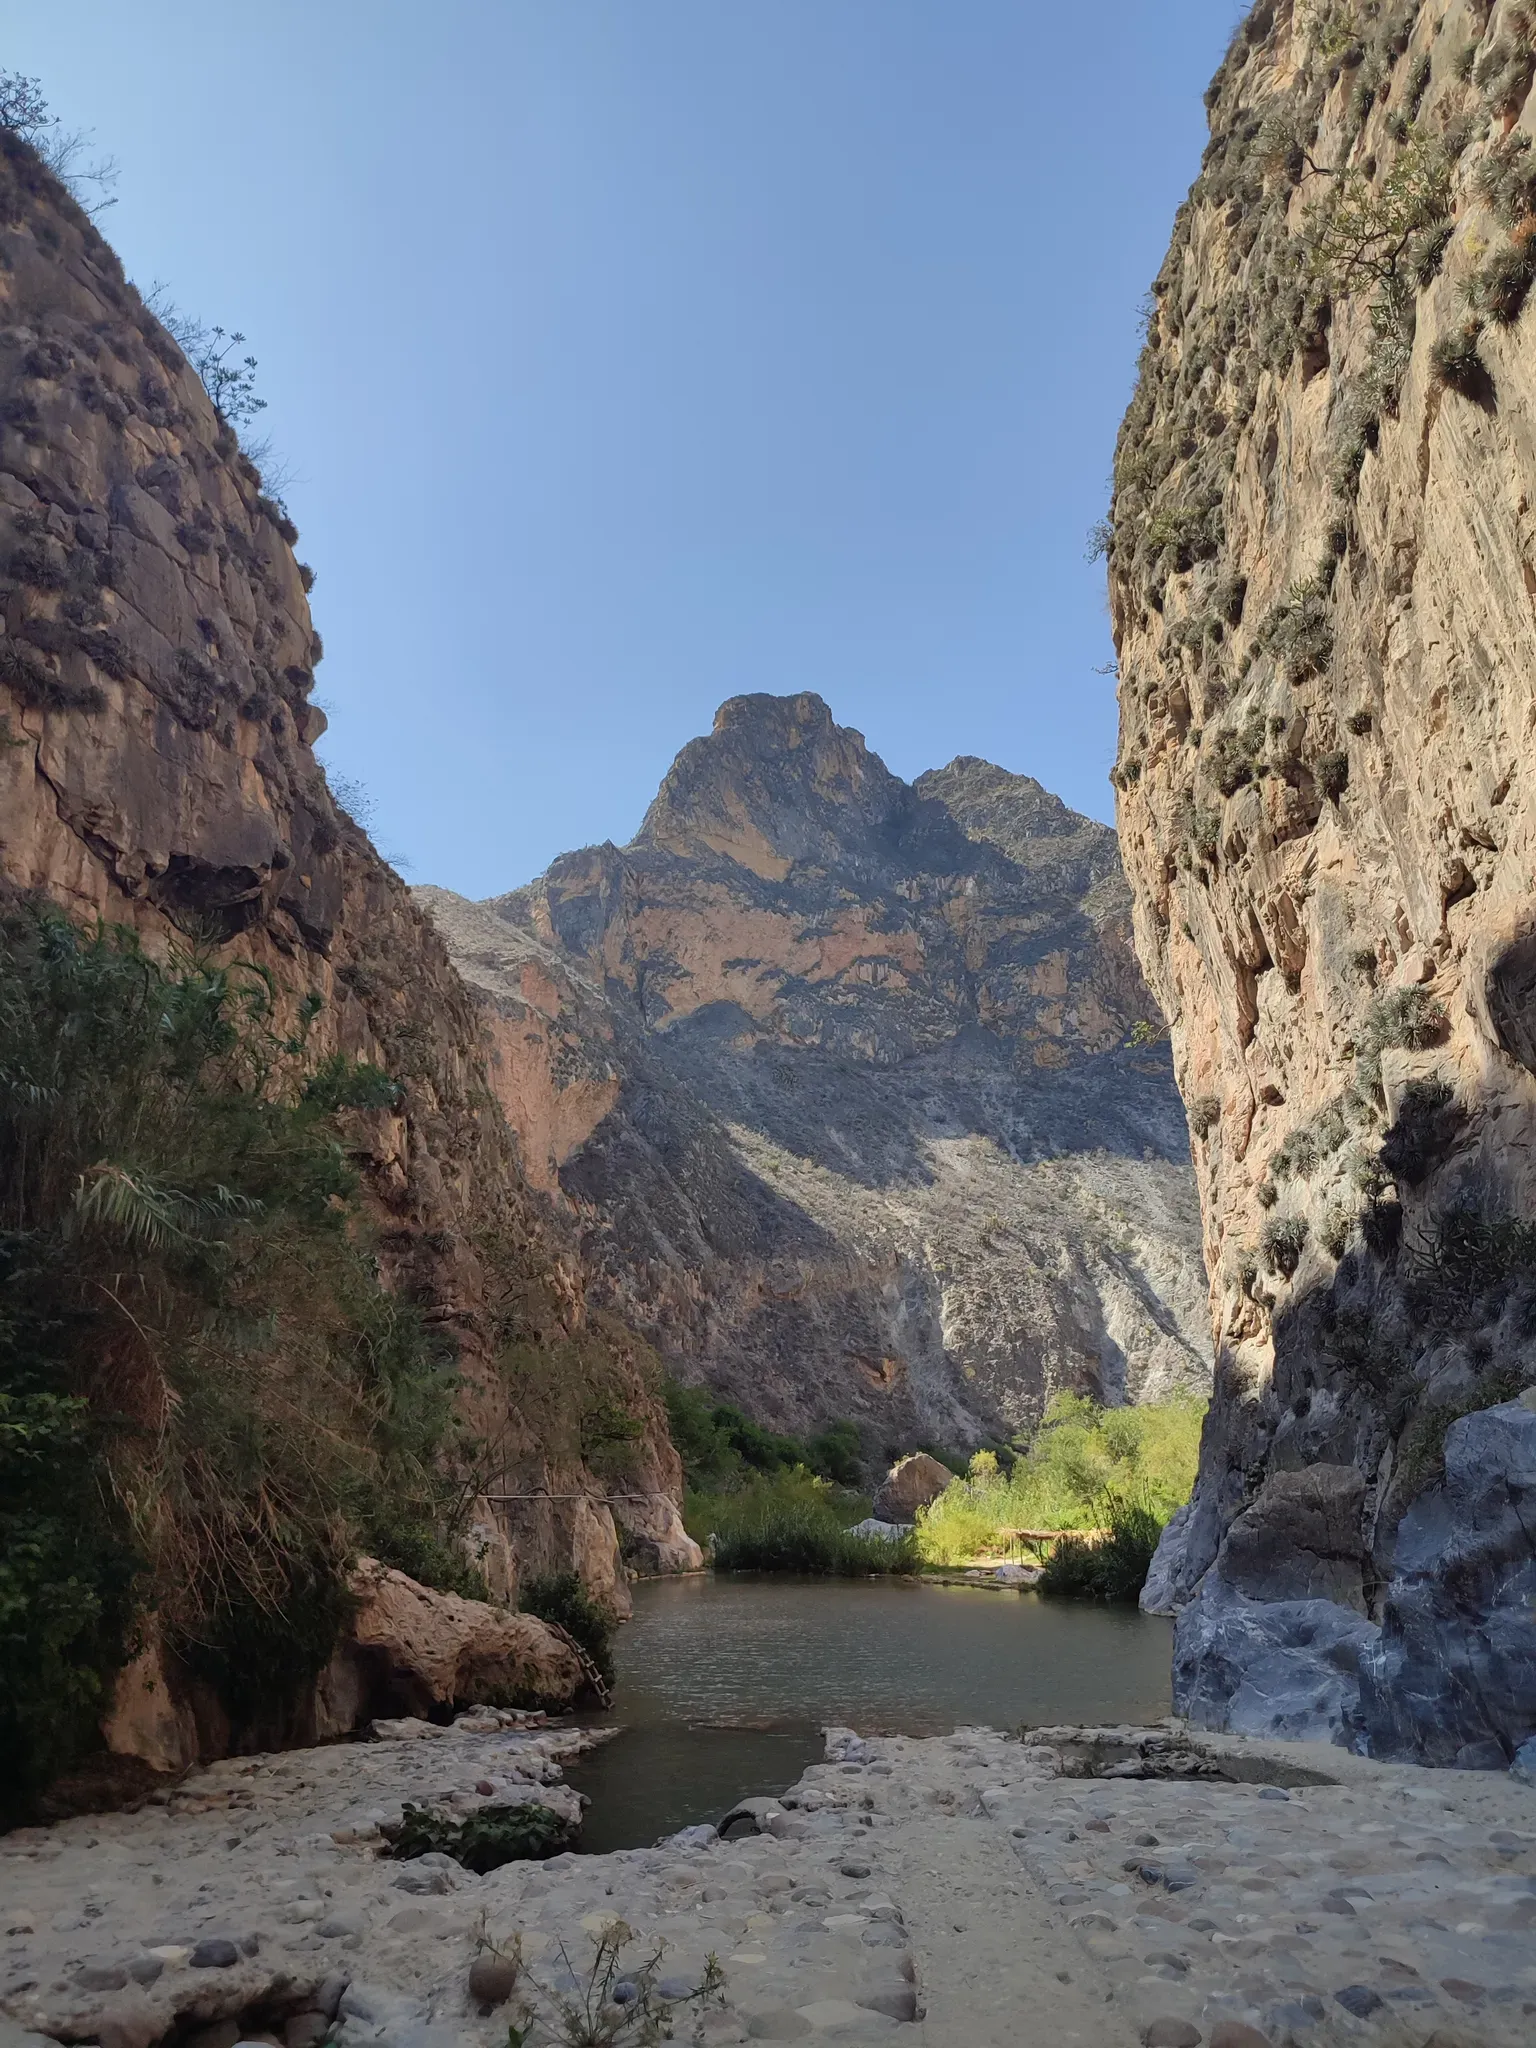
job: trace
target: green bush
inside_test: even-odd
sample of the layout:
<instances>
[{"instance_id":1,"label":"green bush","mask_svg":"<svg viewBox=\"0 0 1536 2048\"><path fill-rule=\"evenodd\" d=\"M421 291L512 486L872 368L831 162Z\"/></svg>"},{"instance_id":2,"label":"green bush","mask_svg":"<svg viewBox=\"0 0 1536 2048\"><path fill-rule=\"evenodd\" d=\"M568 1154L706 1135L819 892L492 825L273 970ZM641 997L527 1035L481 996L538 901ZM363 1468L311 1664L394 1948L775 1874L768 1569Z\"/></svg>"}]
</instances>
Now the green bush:
<instances>
[{"instance_id":1,"label":"green bush","mask_svg":"<svg viewBox=\"0 0 1536 2048\"><path fill-rule=\"evenodd\" d=\"M1452 1146L1463 1117L1450 1084L1434 1079L1414 1079L1405 1085L1393 1124L1384 1137L1380 1151L1381 1165L1401 1184L1416 1186L1424 1180Z\"/></svg>"},{"instance_id":2,"label":"green bush","mask_svg":"<svg viewBox=\"0 0 1536 2048\"><path fill-rule=\"evenodd\" d=\"M1374 1052L1390 1047L1420 1050L1437 1043L1449 1022L1443 1008L1422 986L1410 986L1390 991L1373 1002L1367 1014L1365 1036L1367 1047Z\"/></svg>"},{"instance_id":3,"label":"green bush","mask_svg":"<svg viewBox=\"0 0 1536 2048\"><path fill-rule=\"evenodd\" d=\"M857 1426L849 1420L828 1425L809 1441L805 1461L810 1470L842 1487L857 1488L863 1483L864 1474L861 1442Z\"/></svg>"},{"instance_id":4,"label":"green bush","mask_svg":"<svg viewBox=\"0 0 1536 2048\"><path fill-rule=\"evenodd\" d=\"M375 1070L329 1061L316 1070L305 1045L319 1001L307 1000L286 1033L264 976L189 955L158 965L121 931L82 931L53 911L22 904L0 913L0 1740L15 1800L24 1800L92 1739L90 1724L132 1642L134 1615L151 1598L170 1645L220 1684L239 1737L283 1738L272 1720L325 1662L345 1613L344 1572L360 1541L399 1525L450 1534L451 1496L434 1463L450 1437L454 1374L412 1310L381 1287L336 1117L354 1102L377 1102L387 1084Z\"/></svg>"},{"instance_id":5,"label":"green bush","mask_svg":"<svg viewBox=\"0 0 1536 2048\"><path fill-rule=\"evenodd\" d=\"M845 1420L829 1424L807 1442L774 1432L751 1419L737 1405L713 1399L706 1391L667 1380L664 1395L672 1438L682 1460L686 1484L699 1489L724 1491L745 1482L751 1474L769 1474L801 1467L841 1485L857 1487L864 1481L862 1446L856 1424Z\"/></svg>"},{"instance_id":6,"label":"green bush","mask_svg":"<svg viewBox=\"0 0 1536 2048\"><path fill-rule=\"evenodd\" d=\"M1336 804L1347 788L1349 777L1349 759L1347 753L1341 750L1333 750L1320 755L1316 765L1316 777L1318 785L1326 798Z\"/></svg>"},{"instance_id":7,"label":"green bush","mask_svg":"<svg viewBox=\"0 0 1536 2048\"><path fill-rule=\"evenodd\" d=\"M591 1660L606 1686L612 1686L615 1673L612 1649L613 1624L606 1612L591 1599L577 1573L573 1571L531 1577L519 1587L519 1607L524 1611L564 1629Z\"/></svg>"},{"instance_id":8,"label":"green bush","mask_svg":"<svg viewBox=\"0 0 1536 2048\"><path fill-rule=\"evenodd\" d=\"M1436 382L1467 397L1479 399L1485 396L1491 382L1479 350L1480 326L1475 320L1435 340L1430 351L1430 370Z\"/></svg>"},{"instance_id":9,"label":"green bush","mask_svg":"<svg viewBox=\"0 0 1536 2048\"><path fill-rule=\"evenodd\" d=\"M1289 1278L1295 1274L1307 1239L1308 1229L1306 1219L1298 1214L1272 1218L1265 1223L1260 1235L1260 1248L1268 1271Z\"/></svg>"},{"instance_id":10,"label":"green bush","mask_svg":"<svg viewBox=\"0 0 1536 2048\"><path fill-rule=\"evenodd\" d=\"M1194 1484L1205 1404L1189 1396L1135 1407L1105 1409L1080 1396L1060 1393L1051 1400L1038 1431L1006 1474L992 1453L977 1454L969 1471L917 1517L916 1543L924 1562L949 1567L1006 1549L1005 1529L1091 1529L1105 1525L1116 1502L1147 1510L1160 1527L1187 1498Z\"/></svg>"},{"instance_id":11,"label":"green bush","mask_svg":"<svg viewBox=\"0 0 1536 2048\"><path fill-rule=\"evenodd\" d=\"M406 1803L400 1822L382 1826L381 1831L390 1845L388 1855L395 1860L408 1860L430 1853L444 1853L475 1874L485 1874L516 1860L541 1860L569 1848L576 1830L547 1807L532 1803L485 1805L458 1823L420 1805Z\"/></svg>"},{"instance_id":12,"label":"green bush","mask_svg":"<svg viewBox=\"0 0 1536 2048\"><path fill-rule=\"evenodd\" d=\"M848 1527L867 1513L868 1503L802 1471L760 1479L735 1492L711 1495L689 1494L684 1513L689 1531L702 1543L713 1539L713 1561L717 1570L778 1572L832 1576L903 1573L917 1569L916 1552L911 1540L892 1543L877 1537L853 1537Z\"/></svg>"},{"instance_id":13,"label":"green bush","mask_svg":"<svg viewBox=\"0 0 1536 2048\"><path fill-rule=\"evenodd\" d=\"M1057 1543L1045 1564L1039 1585L1041 1593L1111 1602L1135 1602L1141 1593L1163 1526L1147 1507L1114 1501L1107 1515L1107 1534L1095 1541L1067 1538Z\"/></svg>"}]
</instances>

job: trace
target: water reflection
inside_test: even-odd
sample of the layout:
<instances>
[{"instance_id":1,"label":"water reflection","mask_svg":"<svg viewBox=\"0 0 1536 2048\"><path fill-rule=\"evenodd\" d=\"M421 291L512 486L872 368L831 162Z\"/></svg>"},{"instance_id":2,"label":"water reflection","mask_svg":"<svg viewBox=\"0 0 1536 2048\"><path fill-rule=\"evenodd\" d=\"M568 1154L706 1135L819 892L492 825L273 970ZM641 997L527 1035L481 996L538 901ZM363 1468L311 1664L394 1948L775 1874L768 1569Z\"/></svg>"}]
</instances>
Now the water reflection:
<instances>
[{"instance_id":1,"label":"water reflection","mask_svg":"<svg viewBox=\"0 0 1536 2048\"><path fill-rule=\"evenodd\" d=\"M794 1581L703 1576L638 1585L634 1619L618 1636L618 1687L612 1716L627 1731L568 1775L592 1800L582 1844L592 1852L640 1844L694 1821L717 1819L738 1797L781 1790L821 1754L820 1725L842 1721L866 1732L939 1733L973 1722L1011 1728L1024 1721L1153 1721L1168 1712L1171 1624L1136 1612L975 1589L877 1581Z\"/></svg>"}]
</instances>

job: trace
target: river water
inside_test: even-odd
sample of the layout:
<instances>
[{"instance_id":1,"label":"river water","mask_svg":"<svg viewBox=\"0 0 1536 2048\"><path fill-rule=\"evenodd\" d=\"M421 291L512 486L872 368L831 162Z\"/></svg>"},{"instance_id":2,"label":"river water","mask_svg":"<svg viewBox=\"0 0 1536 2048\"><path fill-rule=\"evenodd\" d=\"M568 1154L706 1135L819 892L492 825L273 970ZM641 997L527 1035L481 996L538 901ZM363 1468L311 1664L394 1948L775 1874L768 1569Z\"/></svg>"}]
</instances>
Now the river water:
<instances>
[{"instance_id":1,"label":"river water","mask_svg":"<svg viewBox=\"0 0 1536 2048\"><path fill-rule=\"evenodd\" d=\"M740 1797L781 1792L822 1755L821 1726L841 1722L868 1732L931 1734L974 1723L1012 1729L1022 1722L1154 1720L1168 1713L1171 1624L1136 1611L1006 1592L888 1580L791 1580L703 1575L642 1583L634 1589L634 1618L616 1637L618 1679L613 1712L591 1719L619 1724L625 1732L567 1771L568 1780L591 1798L581 1846L591 1853L642 1845L685 1825L718 1818Z\"/></svg>"}]
</instances>

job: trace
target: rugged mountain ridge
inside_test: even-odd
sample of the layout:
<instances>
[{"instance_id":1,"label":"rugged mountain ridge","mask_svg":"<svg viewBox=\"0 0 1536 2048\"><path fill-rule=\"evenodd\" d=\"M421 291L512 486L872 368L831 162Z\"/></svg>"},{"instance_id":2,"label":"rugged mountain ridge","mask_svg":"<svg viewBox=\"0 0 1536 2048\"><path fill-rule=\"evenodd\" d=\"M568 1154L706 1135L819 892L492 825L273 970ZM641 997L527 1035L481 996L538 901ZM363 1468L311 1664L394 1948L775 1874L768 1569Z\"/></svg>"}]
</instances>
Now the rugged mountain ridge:
<instances>
[{"instance_id":1,"label":"rugged mountain ridge","mask_svg":"<svg viewBox=\"0 0 1536 2048\"><path fill-rule=\"evenodd\" d=\"M1536 1728L1536 1666L1526 1609L1535 1586L1536 1376L1536 1067L1530 1023L1536 936L1531 757L1536 661L1532 314L1534 16L1525 6L1437 3L1252 9L1208 93L1212 139L1152 295L1138 391L1121 433L1109 550L1120 687L1119 819L1140 953L1167 1018L1194 1137L1217 1348L1216 1388L1194 1500L1164 1540L1149 1599L1177 1611L1176 1703L1206 1724L1329 1736L1379 1754L1466 1765L1504 1764Z\"/></svg>"},{"instance_id":2,"label":"rugged mountain ridge","mask_svg":"<svg viewBox=\"0 0 1536 2048\"><path fill-rule=\"evenodd\" d=\"M968 758L904 784L814 695L737 697L677 758L633 843L565 854L535 884L482 904L420 889L463 976L483 994L501 1057L496 1081L513 1122L543 1139L532 1169L574 1206L608 1298L686 1379L704 1380L781 1429L853 1417L872 1456L925 1440L964 1445L1026 1424L1060 1385L1121 1399L1203 1381L1203 1294L1182 1124L1162 1045L1124 1043L1151 1007L1130 946L1127 894L1112 834L1022 776Z\"/></svg>"},{"instance_id":3,"label":"rugged mountain ridge","mask_svg":"<svg viewBox=\"0 0 1536 2048\"><path fill-rule=\"evenodd\" d=\"M326 722L310 698L321 646L306 604L311 575L293 556L294 533L176 344L142 302L91 222L17 135L0 134L0 869L7 891L41 893L77 918L129 925L155 958L194 943L214 962L249 962L269 977L284 1021L318 998L307 1042L316 1061L335 1051L381 1066L401 1087L396 1108L353 1112L347 1138L368 1190L387 1280L457 1345L466 1413L493 1453L479 1472L474 1534L494 1586L511 1593L520 1572L573 1568L613 1607L627 1607L615 1519L655 1554L677 1544L679 1471L642 1346L611 1318L589 1311L586 1274L568 1220L528 1184L487 1074L484 1020L425 915L332 796L311 748ZM622 1482L607 1484L584 1461L583 1402L619 1398L642 1427Z\"/></svg>"}]
</instances>

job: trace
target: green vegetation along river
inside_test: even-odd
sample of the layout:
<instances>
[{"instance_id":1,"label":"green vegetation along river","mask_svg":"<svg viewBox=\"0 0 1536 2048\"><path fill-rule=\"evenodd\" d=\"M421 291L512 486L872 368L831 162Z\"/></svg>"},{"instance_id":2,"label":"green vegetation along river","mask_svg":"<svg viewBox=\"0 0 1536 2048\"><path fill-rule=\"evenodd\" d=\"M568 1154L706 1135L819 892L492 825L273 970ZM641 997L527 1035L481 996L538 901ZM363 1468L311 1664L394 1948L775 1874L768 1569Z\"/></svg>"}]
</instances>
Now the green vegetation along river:
<instances>
[{"instance_id":1,"label":"green vegetation along river","mask_svg":"<svg viewBox=\"0 0 1536 2048\"><path fill-rule=\"evenodd\" d=\"M1128 1608L1045 1600L1033 1594L887 1580L791 1580L703 1575L637 1585L633 1619L616 1638L618 1680L612 1719L624 1733L568 1770L569 1781L591 1798L582 1847L594 1852L645 1844L686 1824L719 1819L739 1797L780 1792L822 1755L821 1726L841 1722L866 1731L930 1735L973 1723L1013 1729L1023 1722L1153 1720L1169 1712L1171 1625Z\"/></svg>"}]
</instances>

